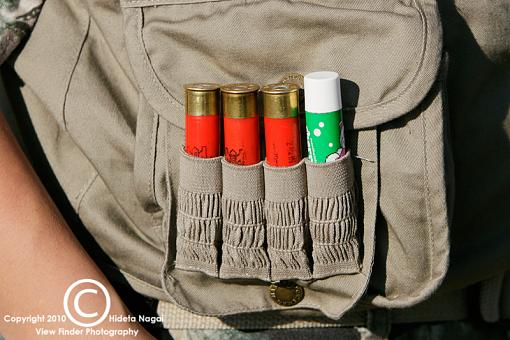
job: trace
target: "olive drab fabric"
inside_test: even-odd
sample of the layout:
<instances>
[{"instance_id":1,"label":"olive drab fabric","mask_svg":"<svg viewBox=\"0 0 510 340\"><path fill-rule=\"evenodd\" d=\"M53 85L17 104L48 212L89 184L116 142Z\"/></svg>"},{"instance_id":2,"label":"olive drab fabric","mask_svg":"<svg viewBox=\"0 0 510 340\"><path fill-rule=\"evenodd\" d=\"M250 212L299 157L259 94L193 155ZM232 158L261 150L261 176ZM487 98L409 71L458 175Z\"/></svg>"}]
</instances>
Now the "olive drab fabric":
<instances>
[{"instance_id":1,"label":"olive drab fabric","mask_svg":"<svg viewBox=\"0 0 510 340\"><path fill-rule=\"evenodd\" d=\"M14 65L24 84L21 90L39 138L58 180L86 227L138 292L161 300L161 314L181 316L165 318L168 328L197 327L222 324L242 328L273 326L311 317L319 324L363 325L463 319L474 299L478 310L488 322L510 317L510 251L510 213L506 206L510 199L510 138L509 117L510 61L509 6L506 1L430 0L317 0L295 1L271 0L240 1L170 0L70 1L47 0L29 40ZM271 173L260 164L252 172L228 167L219 159L208 164L181 154L184 134L183 84L201 81L221 83L243 82L274 83L291 72L305 73L318 70L334 70L341 74L348 153L344 166L335 164L319 169L303 164L292 192L294 203L277 202L288 212L306 211L292 222L302 228L290 235L303 243L276 243L276 231L266 224L279 193L265 188L268 182L285 190L285 175ZM303 291L302 300L290 306L278 305L268 288L273 275L291 278ZM299 270L274 270L273 258L299 264ZM295 258L277 257L267 244L294 252ZM338 233L344 241L341 246L329 247ZM248 233L255 243L244 243ZM243 183L254 188L243 192Z\"/></svg>"}]
</instances>

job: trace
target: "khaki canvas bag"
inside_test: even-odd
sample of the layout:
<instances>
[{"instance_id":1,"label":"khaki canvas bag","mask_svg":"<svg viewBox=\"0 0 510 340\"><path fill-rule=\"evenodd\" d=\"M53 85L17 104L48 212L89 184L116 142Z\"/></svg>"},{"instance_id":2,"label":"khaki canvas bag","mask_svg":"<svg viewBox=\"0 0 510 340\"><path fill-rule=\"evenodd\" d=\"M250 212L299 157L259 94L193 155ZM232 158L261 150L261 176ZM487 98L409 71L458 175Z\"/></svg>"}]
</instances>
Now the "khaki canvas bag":
<instances>
[{"instance_id":1,"label":"khaki canvas bag","mask_svg":"<svg viewBox=\"0 0 510 340\"><path fill-rule=\"evenodd\" d=\"M301 0L210 1L200 0L123 0L116 2L48 0L34 31L15 66L26 86L21 90L46 154L69 199L85 225L137 291L202 315L223 316L254 312L282 311L304 315L324 315L334 320L377 308L397 309L413 306L429 298L443 281L448 268L450 247L449 234L453 201L453 164L445 99L447 63L437 2L432 0L379 0L363 1ZM218 158L201 160L183 154L184 127L183 84L202 81L221 83L248 82L271 84L294 72L305 73L319 70L333 70L341 74L348 155L340 161L317 166L305 161L288 169L275 170L261 163L247 168L233 166ZM284 306L271 297L270 283L289 279L303 289L301 300Z\"/></svg>"}]
</instances>

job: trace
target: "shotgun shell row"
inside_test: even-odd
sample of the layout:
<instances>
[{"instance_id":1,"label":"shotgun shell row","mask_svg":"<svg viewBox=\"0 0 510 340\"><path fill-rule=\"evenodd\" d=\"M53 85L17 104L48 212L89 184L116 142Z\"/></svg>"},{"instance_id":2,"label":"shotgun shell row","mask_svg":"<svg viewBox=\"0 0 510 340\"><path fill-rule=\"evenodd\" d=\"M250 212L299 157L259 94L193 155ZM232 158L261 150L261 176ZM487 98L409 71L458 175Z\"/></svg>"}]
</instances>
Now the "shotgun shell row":
<instances>
[{"instance_id":1,"label":"shotgun shell row","mask_svg":"<svg viewBox=\"0 0 510 340\"><path fill-rule=\"evenodd\" d=\"M186 142L185 149L187 153L197 157L207 158L220 156L220 111L223 116L224 157L228 162L239 165L251 165L260 162L260 147L259 118L257 109L258 85L249 83L222 85L208 83L186 85ZM345 153L340 86L340 78L336 72L316 72L304 76L306 123L306 129L309 159L316 163L330 162L339 158ZM261 90L263 104L266 160L269 165L279 167L293 166L301 160L301 144L299 118L299 86L293 83L278 83L264 86Z\"/></svg>"}]
</instances>

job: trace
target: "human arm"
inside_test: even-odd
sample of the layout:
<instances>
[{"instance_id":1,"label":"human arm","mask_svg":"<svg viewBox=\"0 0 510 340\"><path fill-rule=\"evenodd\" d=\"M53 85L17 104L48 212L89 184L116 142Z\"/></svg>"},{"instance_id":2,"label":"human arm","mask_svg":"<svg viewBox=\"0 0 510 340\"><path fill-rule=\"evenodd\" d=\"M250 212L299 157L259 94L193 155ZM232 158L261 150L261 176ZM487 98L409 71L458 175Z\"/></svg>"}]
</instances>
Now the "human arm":
<instances>
[{"instance_id":1,"label":"human arm","mask_svg":"<svg viewBox=\"0 0 510 340\"><path fill-rule=\"evenodd\" d=\"M16 324L5 320L5 315L64 315L63 304L64 293L71 283L83 278L94 279L104 284L111 298L110 315L129 315L129 312L111 285L74 236L23 154L12 135L2 114L0 113L0 291L0 333L8 339L28 339L36 337L34 324ZM84 311L101 313L105 308L104 297L92 294L85 294L80 300L80 305ZM137 323L112 323L107 319L96 328L115 329L133 329L139 331L137 339L151 338L149 334ZM59 323L40 325L50 328L80 328L68 321Z\"/></svg>"}]
</instances>

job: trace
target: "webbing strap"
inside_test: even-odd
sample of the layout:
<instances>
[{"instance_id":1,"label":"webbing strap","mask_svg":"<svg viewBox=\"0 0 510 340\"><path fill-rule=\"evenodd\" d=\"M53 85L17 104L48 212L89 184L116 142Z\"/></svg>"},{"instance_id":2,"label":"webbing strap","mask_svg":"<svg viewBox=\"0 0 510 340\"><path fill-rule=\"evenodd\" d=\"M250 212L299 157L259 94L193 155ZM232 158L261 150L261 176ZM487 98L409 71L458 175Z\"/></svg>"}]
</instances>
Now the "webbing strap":
<instances>
[{"instance_id":1,"label":"webbing strap","mask_svg":"<svg viewBox=\"0 0 510 340\"><path fill-rule=\"evenodd\" d=\"M485 321L490 322L497 322L500 318L500 301L502 298L504 278L505 278L505 273L501 273L501 274L484 281L480 282L480 311L482 316Z\"/></svg>"},{"instance_id":2,"label":"webbing strap","mask_svg":"<svg viewBox=\"0 0 510 340\"><path fill-rule=\"evenodd\" d=\"M412 308L397 310L370 309L363 311L351 311L337 321L321 317L303 317L296 315L273 313L264 313L242 314L222 319L215 317L197 315L181 309L167 301L159 301L157 313L162 317L165 328L172 329L280 329L326 327L364 326L377 334L388 334L392 323L403 323L441 321L451 321L465 319L468 315L468 307L467 290L461 290L446 294L441 294Z\"/></svg>"}]
</instances>

